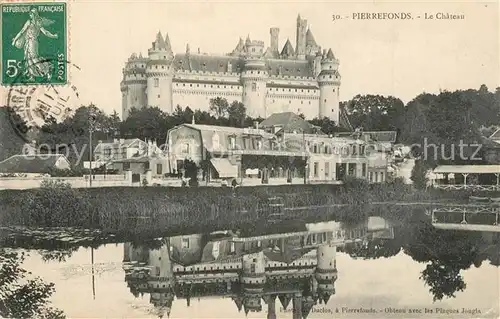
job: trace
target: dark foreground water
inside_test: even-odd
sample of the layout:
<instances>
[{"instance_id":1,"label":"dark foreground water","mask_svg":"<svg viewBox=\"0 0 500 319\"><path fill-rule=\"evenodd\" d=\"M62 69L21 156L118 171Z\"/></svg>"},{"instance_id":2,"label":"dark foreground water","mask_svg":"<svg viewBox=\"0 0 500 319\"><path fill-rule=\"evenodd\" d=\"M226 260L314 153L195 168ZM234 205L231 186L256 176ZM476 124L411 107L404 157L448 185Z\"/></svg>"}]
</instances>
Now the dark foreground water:
<instances>
[{"instance_id":1,"label":"dark foreground water","mask_svg":"<svg viewBox=\"0 0 500 319\"><path fill-rule=\"evenodd\" d=\"M55 292L49 300L70 318L149 318L161 316L175 318L299 318L295 311L303 318L321 318L440 317L497 318L499 314L499 268L500 238L497 233L441 230L435 229L424 214L396 219L374 216L355 222L327 220L307 222L298 221L269 225L266 230L261 227L263 221L234 230L214 233L188 233L154 240L133 238L131 242L113 242L113 238L98 239L94 234L62 231L12 235L3 245L29 253L22 266L44 280L55 284Z\"/></svg>"}]
</instances>

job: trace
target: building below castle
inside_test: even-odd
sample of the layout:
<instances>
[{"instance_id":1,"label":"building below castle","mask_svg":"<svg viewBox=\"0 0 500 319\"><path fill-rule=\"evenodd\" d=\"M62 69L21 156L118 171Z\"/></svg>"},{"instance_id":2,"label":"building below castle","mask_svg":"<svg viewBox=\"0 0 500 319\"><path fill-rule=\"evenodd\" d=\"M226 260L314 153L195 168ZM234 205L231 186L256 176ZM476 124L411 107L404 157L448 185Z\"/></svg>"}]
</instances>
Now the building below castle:
<instances>
[{"instance_id":1,"label":"building below castle","mask_svg":"<svg viewBox=\"0 0 500 319\"><path fill-rule=\"evenodd\" d=\"M160 244L149 248L144 246L128 244L124 244L125 279L130 290L136 297L145 293L150 294L150 301L159 317L170 315L175 299L179 302L182 298L190 306L191 300L210 297L231 298L238 310L246 313L263 311L264 302L267 306L267 318L276 318L276 301L279 300L283 309L292 308L293 318L307 318L314 306L322 304L326 307L329 300L335 293L335 283L337 279L336 255L338 246L362 244L375 238L394 238L393 228L381 217L371 217L366 222L356 226L350 227L337 222L324 222L304 225L303 229L295 229L291 232L275 234L266 232L248 237L240 234L217 239L213 234L194 234L163 238Z\"/></svg>"},{"instance_id":2,"label":"building below castle","mask_svg":"<svg viewBox=\"0 0 500 319\"><path fill-rule=\"evenodd\" d=\"M331 49L323 49L318 45L306 20L297 16L295 47L288 38L282 47L279 43L279 28L270 28L270 45L266 48L263 41L240 38L234 50L226 55L217 55L191 51L188 43L185 53L173 54L168 33L164 38L159 31L146 57L133 53L125 64L121 85L122 99L122 118L126 118L131 108L158 107L165 112L172 113L178 104L182 109L188 106L192 109L209 110L209 99L217 97L226 98L229 102L238 101L244 103L248 116L265 118L276 112L289 112L302 113L309 119L316 117L328 117L339 123L339 90L341 79L338 69L339 63Z\"/></svg>"}]
</instances>

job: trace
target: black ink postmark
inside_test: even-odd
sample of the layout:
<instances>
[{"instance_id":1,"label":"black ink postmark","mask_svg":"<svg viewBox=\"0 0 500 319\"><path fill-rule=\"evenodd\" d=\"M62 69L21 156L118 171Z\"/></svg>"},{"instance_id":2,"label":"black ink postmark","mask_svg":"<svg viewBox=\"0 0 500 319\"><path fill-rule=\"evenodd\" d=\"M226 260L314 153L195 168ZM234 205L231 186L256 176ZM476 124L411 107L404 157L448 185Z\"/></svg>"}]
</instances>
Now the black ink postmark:
<instances>
[{"instance_id":1,"label":"black ink postmark","mask_svg":"<svg viewBox=\"0 0 500 319\"><path fill-rule=\"evenodd\" d=\"M48 82L35 85L27 82L22 83L22 75L20 75L19 84L9 86L7 97L7 106L9 110L9 120L16 133L26 140L29 132L40 128L49 120L60 122L73 115L75 110L79 105L79 94L76 86L71 84L61 85L56 85ZM64 61L68 68L80 70L78 66L68 61ZM39 63L53 62L53 59L48 59Z\"/></svg>"}]
</instances>

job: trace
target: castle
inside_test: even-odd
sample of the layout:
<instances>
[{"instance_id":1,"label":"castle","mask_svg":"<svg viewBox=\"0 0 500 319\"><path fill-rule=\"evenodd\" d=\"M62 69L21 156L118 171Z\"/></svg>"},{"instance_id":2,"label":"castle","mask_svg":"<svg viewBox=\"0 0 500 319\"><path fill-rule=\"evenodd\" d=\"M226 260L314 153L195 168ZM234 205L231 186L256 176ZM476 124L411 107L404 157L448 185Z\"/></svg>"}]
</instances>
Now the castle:
<instances>
[{"instance_id":1,"label":"castle","mask_svg":"<svg viewBox=\"0 0 500 319\"><path fill-rule=\"evenodd\" d=\"M265 118L274 113L281 112L303 113L308 119L316 117L328 117L339 123L339 97L340 75L338 70L339 62L335 57L331 49L325 51L317 44L307 21L297 16L295 49L288 38L280 51L279 46L279 28L270 28L270 46L265 48L263 41L251 40L249 35L244 42L241 37L232 53L225 55L214 55L191 51L188 43L185 53L173 54L168 33L164 39L160 31L148 52L148 58L133 53L125 64L121 85L122 99L122 119L127 117L131 108L158 107L165 112L172 113L178 105L183 108L188 106L192 109L208 110L210 98L219 97L226 98L230 103L235 100L244 103L248 116Z\"/></svg>"}]
</instances>

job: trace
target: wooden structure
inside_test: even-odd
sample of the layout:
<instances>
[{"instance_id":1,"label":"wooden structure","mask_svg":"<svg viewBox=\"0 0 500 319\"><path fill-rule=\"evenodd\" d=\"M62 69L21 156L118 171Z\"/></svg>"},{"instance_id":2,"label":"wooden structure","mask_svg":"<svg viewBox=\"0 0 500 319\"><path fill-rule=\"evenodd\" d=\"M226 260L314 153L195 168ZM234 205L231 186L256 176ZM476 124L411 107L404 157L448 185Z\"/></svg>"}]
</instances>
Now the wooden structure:
<instances>
[{"instance_id":1,"label":"wooden structure","mask_svg":"<svg viewBox=\"0 0 500 319\"><path fill-rule=\"evenodd\" d=\"M432 184L434 188L449 190L463 190L467 189L477 191L496 191L500 190L500 165L440 165L433 170L434 175L439 174L459 174L463 176L463 183L457 184L452 183L450 184L441 184L435 182L436 178L432 178ZM472 174L480 175L485 174L494 174L496 177L496 184L492 185L468 184L467 178Z\"/></svg>"},{"instance_id":2,"label":"wooden structure","mask_svg":"<svg viewBox=\"0 0 500 319\"><path fill-rule=\"evenodd\" d=\"M440 229L477 231L500 232L500 227L499 223L500 215L500 205L478 205L470 204L468 205L453 205L437 208L427 210L427 214L431 216L433 226Z\"/></svg>"}]
</instances>

